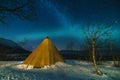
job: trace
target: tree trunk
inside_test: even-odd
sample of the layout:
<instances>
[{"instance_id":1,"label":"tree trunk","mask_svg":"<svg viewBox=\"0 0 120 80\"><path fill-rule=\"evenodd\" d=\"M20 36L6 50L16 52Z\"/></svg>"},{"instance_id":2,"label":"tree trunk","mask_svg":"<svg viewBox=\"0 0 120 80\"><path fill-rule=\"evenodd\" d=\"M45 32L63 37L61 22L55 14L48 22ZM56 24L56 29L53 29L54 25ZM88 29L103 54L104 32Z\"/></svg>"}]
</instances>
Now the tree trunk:
<instances>
[{"instance_id":1,"label":"tree trunk","mask_svg":"<svg viewBox=\"0 0 120 80\"><path fill-rule=\"evenodd\" d=\"M117 57L117 67L119 67L120 65L119 61L119 57Z\"/></svg>"},{"instance_id":2,"label":"tree trunk","mask_svg":"<svg viewBox=\"0 0 120 80\"><path fill-rule=\"evenodd\" d=\"M118 67L120 67L120 60L118 60Z\"/></svg>"},{"instance_id":3,"label":"tree trunk","mask_svg":"<svg viewBox=\"0 0 120 80\"><path fill-rule=\"evenodd\" d=\"M96 74L101 75L102 75L102 73L98 68L96 63L95 52L95 43L96 42L92 41L92 55L93 63L94 69L95 67Z\"/></svg>"},{"instance_id":4,"label":"tree trunk","mask_svg":"<svg viewBox=\"0 0 120 80\"><path fill-rule=\"evenodd\" d=\"M114 66L116 66L116 60L114 55L113 58Z\"/></svg>"}]
</instances>

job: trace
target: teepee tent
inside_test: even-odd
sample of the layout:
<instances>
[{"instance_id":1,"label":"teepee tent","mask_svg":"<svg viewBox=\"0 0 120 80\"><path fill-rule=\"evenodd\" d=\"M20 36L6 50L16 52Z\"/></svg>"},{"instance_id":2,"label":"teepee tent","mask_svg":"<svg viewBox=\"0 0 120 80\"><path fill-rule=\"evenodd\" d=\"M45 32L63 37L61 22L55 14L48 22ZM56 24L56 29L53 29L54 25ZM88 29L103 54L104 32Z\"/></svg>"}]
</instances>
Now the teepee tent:
<instances>
[{"instance_id":1,"label":"teepee tent","mask_svg":"<svg viewBox=\"0 0 120 80\"><path fill-rule=\"evenodd\" d=\"M56 63L57 62L64 62L64 60L57 49L53 44L49 38L47 36L36 49L29 55L23 63L24 65L28 66L39 67L48 66Z\"/></svg>"}]
</instances>

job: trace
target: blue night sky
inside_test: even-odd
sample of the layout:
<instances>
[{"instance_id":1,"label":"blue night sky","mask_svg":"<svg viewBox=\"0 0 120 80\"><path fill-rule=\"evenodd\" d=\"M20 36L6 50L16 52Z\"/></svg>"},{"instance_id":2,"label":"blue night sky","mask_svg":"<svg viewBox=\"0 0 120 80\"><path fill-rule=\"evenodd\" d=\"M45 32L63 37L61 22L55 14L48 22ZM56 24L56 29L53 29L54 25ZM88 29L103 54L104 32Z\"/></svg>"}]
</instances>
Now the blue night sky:
<instances>
[{"instance_id":1,"label":"blue night sky","mask_svg":"<svg viewBox=\"0 0 120 80\"><path fill-rule=\"evenodd\" d=\"M82 27L85 27L88 22L96 24L99 23L104 24L111 23L113 20L115 23L113 26L113 39L117 41L116 42L120 41L120 36L119 38L120 30L120 0L37 0L36 4L38 17L37 19L33 21L21 20L17 18L14 16L10 17L6 20L6 24L0 23L0 37L12 40L19 43L19 42L25 40L23 39L27 39L28 41L26 45L23 46L28 49L32 48L32 49L36 47L46 36L49 36L55 44L56 45L58 49L65 49L66 45L70 42L74 42L75 43L75 47L76 49L80 47L79 45L83 42L84 39L83 38Z\"/></svg>"}]
</instances>

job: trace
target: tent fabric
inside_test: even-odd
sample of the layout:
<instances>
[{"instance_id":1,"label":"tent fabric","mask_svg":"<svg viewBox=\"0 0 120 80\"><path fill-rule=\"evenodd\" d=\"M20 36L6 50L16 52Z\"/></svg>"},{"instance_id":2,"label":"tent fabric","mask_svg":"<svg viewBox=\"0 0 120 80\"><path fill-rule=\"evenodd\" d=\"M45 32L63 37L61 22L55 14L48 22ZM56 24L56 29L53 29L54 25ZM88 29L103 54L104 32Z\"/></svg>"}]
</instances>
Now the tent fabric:
<instances>
[{"instance_id":1,"label":"tent fabric","mask_svg":"<svg viewBox=\"0 0 120 80\"><path fill-rule=\"evenodd\" d=\"M64 60L62 56L61 56L59 51L57 49L53 44L49 38L47 36L36 49L29 55L23 63L24 64L28 65L26 66L40 67L41 67L54 64L57 62L64 62Z\"/></svg>"}]
</instances>

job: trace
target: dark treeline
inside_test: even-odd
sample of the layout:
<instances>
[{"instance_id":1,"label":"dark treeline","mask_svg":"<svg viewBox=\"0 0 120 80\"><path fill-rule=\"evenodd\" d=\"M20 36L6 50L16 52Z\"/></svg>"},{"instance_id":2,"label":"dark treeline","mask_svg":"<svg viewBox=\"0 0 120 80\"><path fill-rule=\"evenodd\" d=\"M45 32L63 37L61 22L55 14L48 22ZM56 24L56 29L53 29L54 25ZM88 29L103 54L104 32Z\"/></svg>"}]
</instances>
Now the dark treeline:
<instances>
[{"instance_id":1,"label":"dark treeline","mask_svg":"<svg viewBox=\"0 0 120 80\"><path fill-rule=\"evenodd\" d=\"M90 54L88 50L81 51L69 50L62 50L60 51L61 55L65 58L63 59L68 59L83 60L92 61L91 56L91 52ZM120 52L119 50L113 50L113 51L112 55L109 50L104 50L101 52L95 51L97 52L96 55L96 60L99 61L113 61L115 58L115 60L119 60L120 62L120 56L119 52ZM1 61L13 60L13 61L17 60L18 61L25 60L26 57L27 59L27 55L28 57L31 52L27 51L26 53L26 51L23 53L24 52L20 53L22 52L14 53L4 53L0 54L1 57L0 58Z\"/></svg>"},{"instance_id":2,"label":"dark treeline","mask_svg":"<svg viewBox=\"0 0 120 80\"><path fill-rule=\"evenodd\" d=\"M63 51L60 51L64 58L67 59L73 59L82 60L86 60L90 61L91 59L91 53L88 53L90 52L86 50L82 51L66 50L61 50ZM109 60L110 61L111 60L112 62L113 58L119 58L120 61L120 56L119 52L120 52L119 50L113 50L113 51L112 55L109 50L104 50L101 52L96 53L96 58L97 62L99 60L105 61L103 60ZM96 52L97 52L97 51L96 50Z\"/></svg>"}]
</instances>

